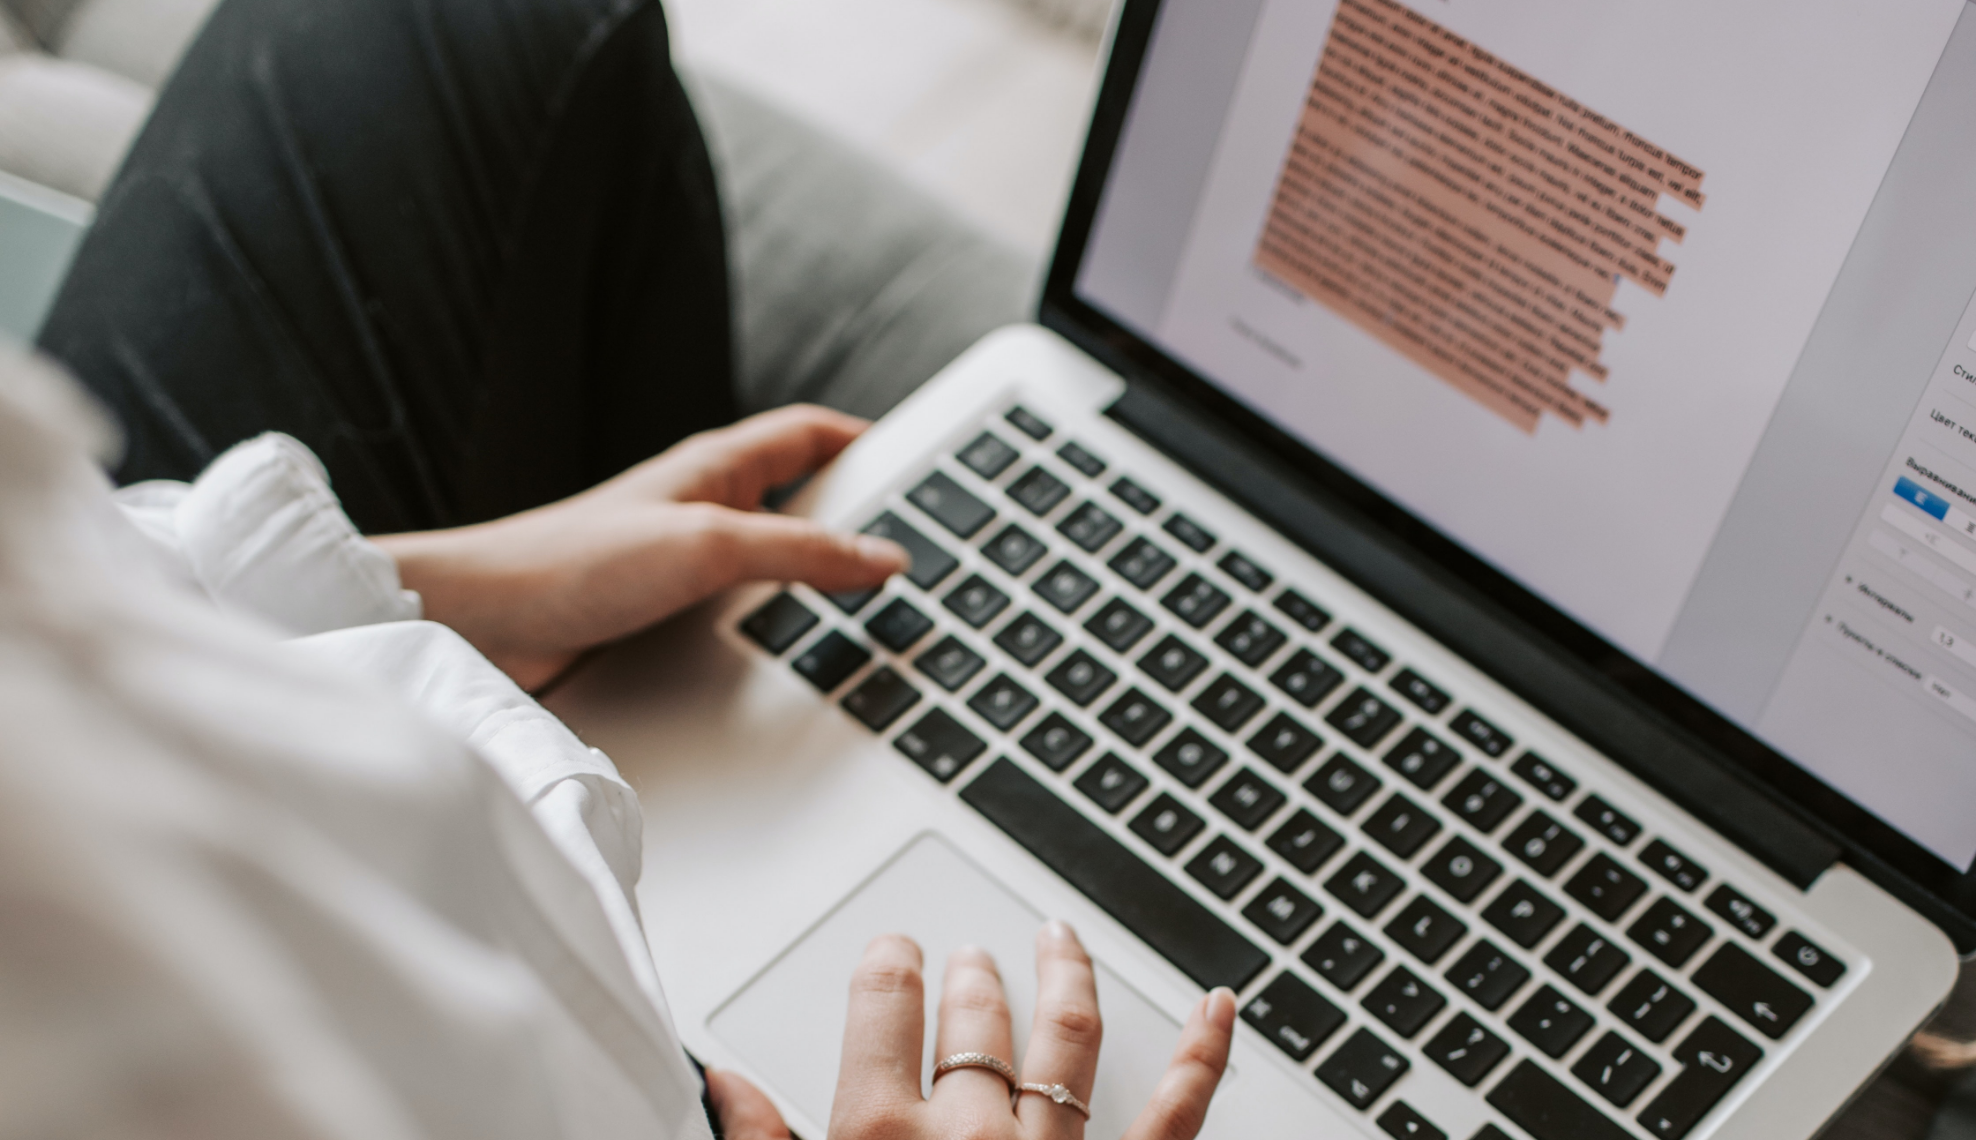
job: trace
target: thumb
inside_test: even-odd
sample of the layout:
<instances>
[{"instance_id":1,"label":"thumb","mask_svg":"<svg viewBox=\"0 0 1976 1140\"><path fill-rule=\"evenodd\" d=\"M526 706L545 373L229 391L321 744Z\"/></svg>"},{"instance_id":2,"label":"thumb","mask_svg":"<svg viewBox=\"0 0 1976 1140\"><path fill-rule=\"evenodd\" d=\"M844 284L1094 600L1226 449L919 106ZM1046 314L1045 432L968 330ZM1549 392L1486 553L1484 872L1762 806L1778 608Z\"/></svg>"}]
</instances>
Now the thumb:
<instances>
[{"instance_id":1,"label":"thumb","mask_svg":"<svg viewBox=\"0 0 1976 1140\"><path fill-rule=\"evenodd\" d=\"M754 1085L738 1074L722 1070L708 1069L704 1072L709 1096L719 1120L719 1126L725 1140L789 1140L791 1134L772 1102Z\"/></svg>"},{"instance_id":2,"label":"thumb","mask_svg":"<svg viewBox=\"0 0 1976 1140\"><path fill-rule=\"evenodd\" d=\"M828 594L871 587L908 568L910 560L903 547L887 539L832 530L808 520L773 514L717 508L711 555L705 567L716 580L707 584L714 590L745 581L802 581Z\"/></svg>"}]
</instances>

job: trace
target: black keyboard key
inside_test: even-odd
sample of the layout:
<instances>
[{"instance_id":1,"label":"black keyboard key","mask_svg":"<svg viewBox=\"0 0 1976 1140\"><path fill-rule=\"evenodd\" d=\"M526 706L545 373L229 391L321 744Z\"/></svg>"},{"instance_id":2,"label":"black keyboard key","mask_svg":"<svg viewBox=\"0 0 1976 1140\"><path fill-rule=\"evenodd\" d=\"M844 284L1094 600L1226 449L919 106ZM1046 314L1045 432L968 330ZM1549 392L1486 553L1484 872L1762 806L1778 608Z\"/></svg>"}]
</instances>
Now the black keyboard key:
<instances>
[{"instance_id":1,"label":"black keyboard key","mask_svg":"<svg viewBox=\"0 0 1976 1140\"><path fill-rule=\"evenodd\" d=\"M1046 675L1046 682L1080 707L1086 707L1117 680L1117 675L1081 648L1070 654Z\"/></svg>"},{"instance_id":2,"label":"black keyboard key","mask_svg":"<svg viewBox=\"0 0 1976 1140\"><path fill-rule=\"evenodd\" d=\"M1430 839L1442 829L1438 820L1402 795L1395 793L1383 802L1363 824L1363 830L1376 841L1403 859L1409 859Z\"/></svg>"},{"instance_id":3,"label":"black keyboard key","mask_svg":"<svg viewBox=\"0 0 1976 1140\"><path fill-rule=\"evenodd\" d=\"M948 782L984 751L986 744L945 711L935 708L894 739L894 747L943 783Z\"/></svg>"},{"instance_id":4,"label":"black keyboard key","mask_svg":"<svg viewBox=\"0 0 1976 1140\"><path fill-rule=\"evenodd\" d=\"M1162 605L1195 629L1203 628L1222 612L1231 600L1229 595L1198 574L1190 573L1162 599Z\"/></svg>"},{"instance_id":5,"label":"black keyboard key","mask_svg":"<svg viewBox=\"0 0 1976 1140\"><path fill-rule=\"evenodd\" d=\"M1156 763L1188 787L1197 788L1215 773L1228 760L1228 754L1190 727L1186 727L1179 732L1153 756Z\"/></svg>"},{"instance_id":6,"label":"black keyboard key","mask_svg":"<svg viewBox=\"0 0 1976 1140\"><path fill-rule=\"evenodd\" d=\"M907 499L949 530L963 539L970 538L995 517L995 511L942 472L935 471L907 494Z\"/></svg>"},{"instance_id":7,"label":"black keyboard key","mask_svg":"<svg viewBox=\"0 0 1976 1140\"><path fill-rule=\"evenodd\" d=\"M1278 713L1264 724L1248 742L1249 749L1286 775L1295 771L1323 744L1320 737L1285 714Z\"/></svg>"},{"instance_id":8,"label":"black keyboard key","mask_svg":"<svg viewBox=\"0 0 1976 1140\"><path fill-rule=\"evenodd\" d=\"M1378 1119L1379 1127L1396 1140L1447 1140L1446 1133L1431 1123L1417 1111L1403 1101L1395 1100Z\"/></svg>"},{"instance_id":9,"label":"black keyboard key","mask_svg":"<svg viewBox=\"0 0 1976 1140\"><path fill-rule=\"evenodd\" d=\"M1512 772L1553 801L1563 801L1576 789L1576 781L1559 771L1547 761L1534 753L1526 752L1510 766Z\"/></svg>"},{"instance_id":10,"label":"black keyboard key","mask_svg":"<svg viewBox=\"0 0 1976 1140\"><path fill-rule=\"evenodd\" d=\"M1112 494L1141 515L1149 515L1158 510L1162 504L1159 498L1128 478L1120 477L1111 486Z\"/></svg>"},{"instance_id":11,"label":"black keyboard key","mask_svg":"<svg viewBox=\"0 0 1976 1140\"><path fill-rule=\"evenodd\" d=\"M1118 519L1092 502L1086 502L1069 513L1058 525L1058 531L1081 549L1094 554L1122 531L1123 525Z\"/></svg>"},{"instance_id":12,"label":"black keyboard key","mask_svg":"<svg viewBox=\"0 0 1976 1140\"><path fill-rule=\"evenodd\" d=\"M1262 863L1226 836L1216 836L1186 865L1188 873L1218 897L1226 901L1240 893L1261 871Z\"/></svg>"},{"instance_id":13,"label":"black keyboard key","mask_svg":"<svg viewBox=\"0 0 1976 1140\"><path fill-rule=\"evenodd\" d=\"M1350 816L1381 786L1380 782L1363 768L1340 753L1334 753L1303 786L1316 798L1343 816Z\"/></svg>"},{"instance_id":14,"label":"black keyboard key","mask_svg":"<svg viewBox=\"0 0 1976 1140\"><path fill-rule=\"evenodd\" d=\"M950 692L956 691L966 684L985 664L985 659L949 635L915 659L915 667Z\"/></svg>"},{"instance_id":15,"label":"black keyboard key","mask_svg":"<svg viewBox=\"0 0 1976 1140\"><path fill-rule=\"evenodd\" d=\"M1466 822L1486 836L1523 803L1521 796L1501 783L1480 768L1471 770L1441 802Z\"/></svg>"},{"instance_id":16,"label":"black keyboard key","mask_svg":"<svg viewBox=\"0 0 1976 1140\"><path fill-rule=\"evenodd\" d=\"M1793 929L1781 937L1773 950L1774 955L1820 987L1829 987L1845 973L1846 965Z\"/></svg>"},{"instance_id":17,"label":"black keyboard key","mask_svg":"<svg viewBox=\"0 0 1976 1140\"><path fill-rule=\"evenodd\" d=\"M1692 980L1704 992L1709 994L1760 1032L1774 1040L1782 1038L1813 1005L1813 998L1765 965L1737 943L1727 941L1693 973Z\"/></svg>"},{"instance_id":18,"label":"black keyboard key","mask_svg":"<svg viewBox=\"0 0 1976 1140\"><path fill-rule=\"evenodd\" d=\"M1185 688L1208 665L1208 657L1169 634L1138 660L1140 670L1169 690L1175 692Z\"/></svg>"},{"instance_id":19,"label":"black keyboard key","mask_svg":"<svg viewBox=\"0 0 1976 1140\"><path fill-rule=\"evenodd\" d=\"M1507 1021L1509 1027L1551 1058L1562 1058L1594 1024L1593 1016L1573 1003L1548 984L1539 988Z\"/></svg>"},{"instance_id":20,"label":"black keyboard key","mask_svg":"<svg viewBox=\"0 0 1976 1140\"><path fill-rule=\"evenodd\" d=\"M1390 681L1390 688L1430 715L1437 715L1447 707L1451 700L1450 695L1426 680L1412 669L1403 669Z\"/></svg>"},{"instance_id":21,"label":"black keyboard key","mask_svg":"<svg viewBox=\"0 0 1976 1140\"><path fill-rule=\"evenodd\" d=\"M1596 795L1588 795L1574 810L1574 816L1587 823L1613 843L1622 847L1629 846L1640 833L1639 824Z\"/></svg>"},{"instance_id":22,"label":"black keyboard key","mask_svg":"<svg viewBox=\"0 0 1976 1140\"><path fill-rule=\"evenodd\" d=\"M1138 689L1132 688L1112 704L1099 718L1103 724L1127 743L1135 747L1143 746L1172 720L1171 714Z\"/></svg>"},{"instance_id":23,"label":"black keyboard key","mask_svg":"<svg viewBox=\"0 0 1976 1140\"><path fill-rule=\"evenodd\" d=\"M1185 516L1176 512L1167 519L1164 530L1198 553L1204 553L1214 546L1217 540L1215 536Z\"/></svg>"},{"instance_id":24,"label":"black keyboard key","mask_svg":"<svg viewBox=\"0 0 1976 1140\"><path fill-rule=\"evenodd\" d=\"M1630 957L1603 934L1582 923L1568 932L1545 958L1545 962L1562 977L1589 996L1597 996L1630 962Z\"/></svg>"},{"instance_id":25,"label":"black keyboard key","mask_svg":"<svg viewBox=\"0 0 1976 1140\"><path fill-rule=\"evenodd\" d=\"M1363 998L1362 1005L1376 1017L1404 1038L1412 1038L1446 1006L1446 999L1404 966L1396 966Z\"/></svg>"},{"instance_id":26,"label":"black keyboard key","mask_svg":"<svg viewBox=\"0 0 1976 1140\"><path fill-rule=\"evenodd\" d=\"M788 592L780 592L744 619L739 626L742 633L773 655L778 656L793 645L819 623L817 616Z\"/></svg>"},{"instance_id":27,"label":"black keyboard key","mask_svg":"<svg viewBox=\"0 0 1976 1140\"><path fill-rule=\"evenodd\" d=\"M887 665L876 670L842 700L843 707L862 723L875 732L882 732L920 699L920 693Z\"/></svg>"},{"instance_id":28,"label":"black keyboard key","mask_svg":"<svg viewBox=\"0 0 1976 1140\"><path fill-rule=\"evenodd\" d=\"M1630 1140L1630 1134L1598 1109L1528 1059L1519 1061L1488 1095L1487 1101L1534 1140Z\"/></svg>"},{"instance_id":29,"label":"black keyboard key","mask_svg":"<svg viewBox=\"0 0 1976 1140\"><path fill-rule=\"evenodd\" d=\"M1627 1108L1660 1073L1660 1065L1616 1033L1608 1032L1591 1046L1572 1070L1573 1074L1618 1108Z\"/></svg>"},{"instance_id":30,"label":"black keyboard key","mask_svg":"<svg viewBox=\"0 0 1976 1140\"><path fill-rule=\"evenodd\" d=\"M829 694L872 658L870 651L836 631L831 631L813 643L792 661L793 669L823 692Z\"/></svg>"},{"instance_id":31,"label":"black keyboard key","mask_svg":"<svg viewBox=\"0 0 1976 1140\"><path fill-rule=\"evenodd\" d=\"M1245 768L1226 781L1209 800L1211 804L1244 830L1253 831L1277 811L1287 800L1286 795L1254 772Z\"/></svg>"},{"instance_id":32,"label":"black keyboard key","mask_svg":"<svg viewBox=\"0 0 1976 1140\"><path fill-rule=\"evenodd\" d=\"M824 595L847 616L855 616L882 592L882 586L876 586L865 589Z\"/></svg>"},{"instance_id":33,"label":"black keyboard key","mask_svg":"<svg viewBox=\"0 0 1976 1140\"><path fill-rule=\"evenodd\" d=\"M1314 633L1322 630L1330 621L1331 614L1294 591L1285 589L1274 602L1275 607L1310 632Z\"/></svg>"},{"instance_id":34,"label":"black keyboard key","mask_svg":"<svg viewBox=\"0 0 1976 1140\"><path fill-rule=\"evenodd\" d=\"M1058 610L1066 614L1073 613L1098 590L1098 582L1066 561L1060 561L1031 585L1034 592Z\"/></svg>"},{"instance_id":35,"label":"black keyboard key","mask_svg":"<svg viewBox=\"0 0 1976 1140\"><path fill-rule=\"evenodd\" d=\"M1423 866L1422 871L1426 878L1441 888L1457 901L1463 903L1470 903L1499 876L1503 866L1458 834L1445 844Z\"/></svg>"},{"instance_id":36,"label":"black keyboard key","mask_svg":"<svg viewBox=\"0 0 1976 1140\"><path fill-rule=\"evenodd\" d=\"M1634 975L1606 1007L1625 1024L1655 1044L1661 1042L1694 1011L1697 1003L1649 970L1643 969Z\"/></svg>"},{"instance_id":37,"label":"black keyboard key","mask_svg":"<svg viewBox=\"0 0 1976 1140\"><path fill-rule=\"evenodd\" d=\"M1267 840L1267 846L1305 874L1313 874L1344 844L1341 836L1306 810L1299 809Z\"/></svg>"},{"instance_id":38,"label":"black keyboard key","mask_svg":"<svg viewBox=\"0 0 1976 1140\"><path fill-rule=\"evenodd\" d=\"M1672 847L1663 840L1655 839L1641 852L1640 859L1645 865L1684 892L1694 892L1708 877L1708 871Z\"/></svg>"},{"instance_id":39,"label":"black keyboard key","mask_svg":"<svg viewBox=\"0 0 1976 1140\"><path fill-rule=\"evenodd\" d=\"M1326 718L1327 722L1362 747L1371 750L1401 721L1401 714L1361 686L1338 704Z\"/></svg>"},{"instance_id":40,"label":"black keyboard key","mask_svg":"<svg viewBox=\"0 0 1976 1140\"><path fill-rule=\"evenodd\" d=\"M1034 440L1040 441L1045 439L1054 431L1050 425L1018 404L1009 410L1004 418Z\"/></svg>"},{"instance_id":41,"label":"black keyboard key","mask_svg":"<svg viewBox=\"0 0 1976 1140\"><path fill-rule=\"evenodd\" d=\"M1343 673L1309 651L1299 649L1272 675L1271 680L1274 685L1305 708L1313 708L1343 681Z\"/></svg>"},{"instance_id":42,"label":"black keyboard key","mask_svg":"<svg viewBox=\"0 0 1976 1140\"><path fill-rule=\"evenodd\" d=\"M1529 970L1485 939L1479 939L1444 975L1457 989L1486 1010L1496 1011L1530 979Z\"/></svg>"},{"instance_id":43,"label":"black keyboard key","mask_svg":"<svg viewBox=\"0 0 1976 1140\"><path fill-rule=\"evenodd\" d=\"M1093 742L1092 737L1058 713L1053 712L1040 721L1021 741L1023 748L1052 770L1060 772L1065 770L1090 748Z\"/></svg>"},{"instance_id":44,"label":"black keyboard key","mask_svg":"<svg viewBox=\"0 0 1976 1140\"><path fill-rule=\"evenodd\" d=\"M1674 1060L1683 1067L1638 1117L1648 1133L1662 1140L1680 1140L1694 1128L1736 1083L1761 1061L1762 1050L1742 1038L1725 1023L1712 1016L1704 1020L1675 1051Z\"/></svg>"},{"instance_id":45,"label":"black keyboard key","mask_svg":"<svg viewBox=\"0 0 1976 1140\"><path fill-rule=\"evenodd\" d=\"M1429 966L1433 965L1467 933L1467 926L1424 895L1417 895L1386 925L1385 932L1395 943Z\"/></svg>"},{"instance_id":46,"label":"black keyboard key","mask_svg":"<svg viewBox=\"0 0 1976 1140\"><path fill-rule=\"evenodd\" d=\"M1047 551L1047 545L1011 523L1000 531L983 546L983 553L990 561L1013 577L1022 577Z\"/></svg>"},{"instance_id":47,"label":"black keyboard key","mask_svg":"<svg viewBox=\"0 0 1976 1140\"><path fill-rule=\"evenodd\" d=\"M1192 703L1195 709L1225 731L1235 732L1261 709L1264 703L1263 698L1243 685L1232 676L1225 673L1205 687Z\"/></svg>"},{"instance_id":48,"label":"black keyboard key","mask_svg":"<svg viewBox=\"0 0 1976 1140\"><path fill-rule=\"evenodd\" d=\"M1108 563L1109 567L1130 583L1142 590L1151 589L1178 564L1172 556L1145 538L1139 537L1126 544Z\"/></svg>"},{"instance_id":49,"label":"black keyboard key","mask_svg":"<svg viewBox=\"0 0 1976 1140\"><path fill-rule=\"evenodd\" d=\"M968 707L997 729L1007 732L1033 711L1039 704L1038 699L1004 673L998 675L978 689L968 702Z\"/></svg>"},{"instance_id":50,"label":"black keyboard key","mask_svg":"<svg viewBox=\"0 0 1976 1140\"><path fill-rule=\"evenodd\" d=\"M1304 1061L1347 1020L1344 1013L1292 974L1286 972L1278 975L1243 1008L1242 1017L1295 1061Z\"/></svg>"},{"instance_id":51,"label":"black keyboard key","mask_svg":"<svg viewBox=\"0 0 1976 1140\"><path fill-rule=\"evenodd\" d=\"M1243 910L1244 916L1280 944L1287 946L1295 942L1322 914L1322 907L1284 880L1279 877L1263 889Z\"/></svg>"},{"instance_id":52,"label":"black keyboard key","mask_svg":"<svg viewBox=\"0 0 1976 1140\"><path fill-rule=\"evenodd\" d=\"M1352 856L1325 884L1326 890L1362 917L1371 918L1384 908L1404 887L1404 880L1381 865L1361 850Z\"/></svg>"},{"instance_id":53,"label":"black keyboard key","mask_svg":"<svg viewBox=\"0 0 1976 1140\"><path fill-rule=\"evenodd\" d=\"M1616 922L1645 892L1647 885L1645 880L1627 870L1609 856L1601 852L1588 861L1567 883L1565 891L1607 922Z\"/></svg>"},{"instance_id":54,"label":"black keyboard key","mask_svg":"<svg viewBox=\"0 0 1976 1140\"><path fill-rule=\"evenodd\" d=\"M1362 1110L1368 1108L1411 1067L1404 1056L1387 1046L1368 1030L1359 1029L1315 1070L1318 1078L1349 1103Z\"/></svg>"},{"instance_id":55,"label":"black keyboard key","mask_svg":"<svg viewBox=\"0 0 1976 1140\"><path fill-rule=\"evenodd\" d=\"M1229 550L1218 563L1219 569L1253 592L1261 593L1267 590L1274 580L1274 576L1260 567L1245 555Z\"/></svg>"},{"instance_id":56,"label":"black keyboard key","mask_svg":"<svg viewBox=\"0 0 1976 1140\"><path fill-rule=\"evenodd\" d=\"M1042 467L1038 466L1032 468L1009 485L1007 492L1011 498L1033 514L1039 516L1046 515L1067 497L1070 489L1064 482Z\"/></svg>"},{"instance_id":57,"label":"black keyboard key","mask_svg":"<svg viewBox=\"0 0 1976 1140\"><path fill-rule=\"evenodd\" d=\"M1526 950L1538 944L1563 917L1563 908L1520 879L1504 889L1483 912L1483 918Z\"/></svg>"},{"instance_id":58,"label":"black keyboard key","mask_svg":"<svg viewBox=\"0 0 1976 1140\"><path fill-rule=\"evenodd\" d=\"M958 460L986 480L994 481L1020 456L1018 451L991 432L984 431L958 453Z\"/></svg>"},{"instance_id":59,"label":"black keyboard key","mask_svg":"<svg viewBox=\"0 0 1976 1140\"><path fill-rule=\"evenodd\" d=\"M1367 672L1376 674L1384 669L1391 661L1391 655L1349 626L1333 638L1329 644L1341 654Z\"/></svg>"},{"instance_id":60,"label":"black keyboard key","mask_svg":"<svg viewBox=\"0 0 1976 1140\"><path fill-rule=\"evenodd\" d=\"M1420 728L1416 728L1385 754L1384 763L1424 791L1431 791L1460 761L1460 756L1452 746L1446 744Z\"/></svg>"},{"instance_id":61,"label":"black keyboard key","mask_svg":"<svg viewBox=\"0 0 1976 1140\"><path fill-rule=\"evenodd\" d=\"M1300 958L1322 977L1347 994L1384 960L1384 952L1344 923L1334 923Z\"/></svg>"},{"instance_id":62,"label":"black keyboard key","mask_svg":"<svg viewBox=\"0 0 1976 1140\"><path fill-rule=\"evenodd\" d=\"M1075 786L1108 814L1115 814L1140 794L1149 784L1149 780L1114 753L1108 752L1077 778Z\"/></svg>"},{"instance_id":63,"label":"black keyboard key","mask_svg":"<svg viewBox=\"0 0 1976 1140\"><path fill-rule=\"evenodd\" d=\"M1678 969L1683 966L1712 935L1712 929L1668 898L1663 897L1655 901L1629 929L1629 937L1665 963Z\"/></svg>"},{"instance_id":64,"label":"black keyboard key","mask_svg":"<svg viewBox=\"0 0 1976 1140\"><path fill-rule=\"evenodd\" d=\"M1010 599L1007 595L978 575L971 575L944 598L943 606L974 628L979 629L997 616L1008 606Z\"/></svg>"},{"instance_id":65,"label":"black keyboard key","mask_svg":"<svg viewBox=\"0 0 1976 1140\"><path fill-rule=\"evenodd\" d=\"M930 591L958 567L958 560L888 510L863 529L864 533L894 541L904 548L909 555L910 565L904 576L921 589Z\"/></svg>"},{"instance_id":66,"label":"black keyboard key","mask_svg":"<svg viewBox=\"0 0 1976 1140\"><path fill-rule=\"evenodd\" d=\"M1003 627L994 639L995 644L1025 666L1033 667L1052 652L1063 640L1062 635L1035 615L1026 611Z\"/></svg>"},{"instance_id":67,"label":"black keyboard key","mask_svg":"<svg viewBox=\"0 0 1976 1140\"><path fill-rule=\"evenodd\" d=\"M1259 666L1279 649L1287 640L1287 636L1252 611L1245 611L1229 623L1215 639L1216 643L1244 664L1253 668Z\"/></svg>"},{"instance_id":68,"label":"black keyboard key","mask_svg":"<svg viewBox=\"0 0 1976 1140\"><path fill-rule=\"evenodd\" d=\"M895 652L903 652L933 628L934 622L903 599L893 599L865 624L866 632L878 643Z\"/></svg>"},{"instance_id":69,"label":"black keyboard key","mask_svg":"<svg viewBox=\"0 0 1976 1140\"><path fill-rule=\"evenodd\" d=\"M1543 876L1552 876L1583 847L1583 840L1542 811L1532 811L1504 839L1503 847Z\"/></svg>"},{"instance_id":70,"label":"black keyboard key","mask_svg":"<svg viewBox=\"0 0 1976 1140\"><path fill-rule=\"evenodd\" d=\"M1776 917L1726 884L1719 884L1704 903L1707 908L1725 919L1735 928L1749 938L1761 941L1775 925ZM1794 935L1788 935L1778 943L1782 955L1782 948Z\"/></svg>"},{"instance_id":71,"label":"black keyboard key","mask_svg":"<svg viewBox=\"0 0 1976 1140\"><path fill-rule=\"evenodd\" d=\"M1085 624L1084 628L1115 652L1125 653L1153 628L1153 621L1120 598L1114 598L1099 609Z\"/></svg>"},{"instance_id":72,"label":"black keyboard key","mask_svg":"<svg viewBox=\"0 0 1976 1140\"><path fill-rule=\"evenodd\" d=\"M1483 1026L1466 1012L1453 1017L1429 1042L1424 1050L1427 1056L1466 1086L1475 1087L1509 1052L1508 1044Z\"/></svg>"},{"instance_id":73,"label":"black keyboard key","mask_svg":"<svg viewBox=\"0 0 1976 1140\"><path fill-rule=\"evenodd\" d=\"M1067 464L1089 478L1098 478L1104 471L1107 465L1104 461L1076 442L1065 442L1058 451L1058 456Z\"/></svg>"},{"instance_id":74,"label":"black keyboard key","mask_svg":"<svg viewBox=\"0 0 1976 1140\"><path fill-rule=\"evenodd\" d=\"M1170 856L1185 846L1205 826L1205 822L1170 795L1162 793L1135 817L1129 827L1162 854Z\"/></svg>"},{"instance_id":75,"label":"black keyboard key","mask_svg":"<svg viewBox=\"0 0 1976 1140\"><path fill-rule=\"evenodd\" d=\"M1471 710L1463 710L1450 722L1450 728L1457 736L1492 758L1499 758L1509 750L1514 742L1512 738Z\"/></svg>"}]
</instances>

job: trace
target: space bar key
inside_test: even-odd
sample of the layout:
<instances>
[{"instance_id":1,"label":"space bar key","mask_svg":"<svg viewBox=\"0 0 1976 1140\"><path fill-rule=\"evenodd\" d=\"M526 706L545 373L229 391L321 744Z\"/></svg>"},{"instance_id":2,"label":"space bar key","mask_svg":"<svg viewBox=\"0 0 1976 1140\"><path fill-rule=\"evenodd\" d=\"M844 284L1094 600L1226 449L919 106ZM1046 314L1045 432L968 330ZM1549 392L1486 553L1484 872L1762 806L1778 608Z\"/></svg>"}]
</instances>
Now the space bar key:
<instances>
[{"instance_id":1,"label":"space bar key","mask_svg":"<svg viewBox=\"0 0 1976 1140\"><path fill-rule=\"evenodd\" d=\"M960 797L1203 987L1223 985L1240 990L1267 965L1268 956L1190 895L1009 760L1002 757L963 790Z\"/></svg>"}]
</instances>

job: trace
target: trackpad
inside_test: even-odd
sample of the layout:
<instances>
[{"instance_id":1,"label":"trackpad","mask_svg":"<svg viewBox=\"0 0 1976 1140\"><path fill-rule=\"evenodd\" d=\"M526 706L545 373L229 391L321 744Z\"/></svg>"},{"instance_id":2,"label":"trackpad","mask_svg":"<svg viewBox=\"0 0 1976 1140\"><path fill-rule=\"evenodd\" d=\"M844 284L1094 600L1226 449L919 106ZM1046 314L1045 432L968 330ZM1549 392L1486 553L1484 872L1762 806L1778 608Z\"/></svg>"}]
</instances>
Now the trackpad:
<instances>
[{"instance_id":1,"label":"trackpad","mask_svg":"<svg viewBox=\"0 0 1976 1140\"><path fill-rule=\"evenodd\" d=\"M872 937L892 931L913 937L925 951L927 1007L923 1083L929 1088L938 997L946 956L961 945L976 944L995 956L1009 995L1019 1071L1036 995L1034 938L1045 917L1002 886L936 833L917 837L711 1016L710 1029L819 1126L829 1120L846 1017L849 978ZM1177 1040L1179 1025L1099 963L1096 971L1104 1035L1088 1136L1101 1140L1120 1136L1150 1097Z\"/></svg>"}]
</instances>

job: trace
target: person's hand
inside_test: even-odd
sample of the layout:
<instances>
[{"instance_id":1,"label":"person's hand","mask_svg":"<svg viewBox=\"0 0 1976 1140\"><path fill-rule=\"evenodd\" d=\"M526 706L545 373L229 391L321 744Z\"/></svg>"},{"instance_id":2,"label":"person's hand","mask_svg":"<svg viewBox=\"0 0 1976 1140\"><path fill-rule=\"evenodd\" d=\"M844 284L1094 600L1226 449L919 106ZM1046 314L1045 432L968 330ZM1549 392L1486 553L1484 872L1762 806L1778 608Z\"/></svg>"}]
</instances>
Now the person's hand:
<instances>
[{"instance_id":1,"label":"person's hand","mask_svg":"<svg viewBox=\"0 0 1976 1140\"><path fill-rule=\"evenodd\" d=\"M760 511L765 493L813 472L838 454L868 426L865 421L817 407L797 406L760 414L726 428L689 437L660 455L569 499L494 521L450 530L379 537L375 541L397 561L403 585L422 594L426 617L453 627L526 689L548 683L588 648L632 634L742 581L803 581L828 592L870 587L907 568L906 553L888 540L834 532L810 521Z\"/></svg>"},{"instance_id":2,"label":"person's hand","mask_svg":"<svg viewBox=\"0 0 1976 1140\"><path fill-rule=\"evenodd\" d=\"M911 940L894 934L871 942L853 978L840 1072L828 1133L836 1140L1082 1140L1086 1121L1076 1110L1037 1093L1023 1093L1011 1108L1010 1089L1001 1076L982 1068L956 1068L938 1077L930 1097L921 1097L924 1003L921 951ZM1068 925L1052 921L1037 935L1038 999L1019 1081L1045 1085L1061 1083L1088 1104L1097 1070L1102 1028L1091 961ZM1125 1133L1125 1140L1190 1140L1197 1135L1228 1060L1236 1012L1234 994L1218 988L1204 997L1183 1028L1174 1056L1148 1104ZM962 949L949 957L940 1003L935 1058L980 1051L1009 1061L1013 1056L1011 1019L1001 979L991 958L979 949ZM748 1140L782 1137L779 1117L765 1130L740 1134Z\"/></svg>"}]
</instances>

